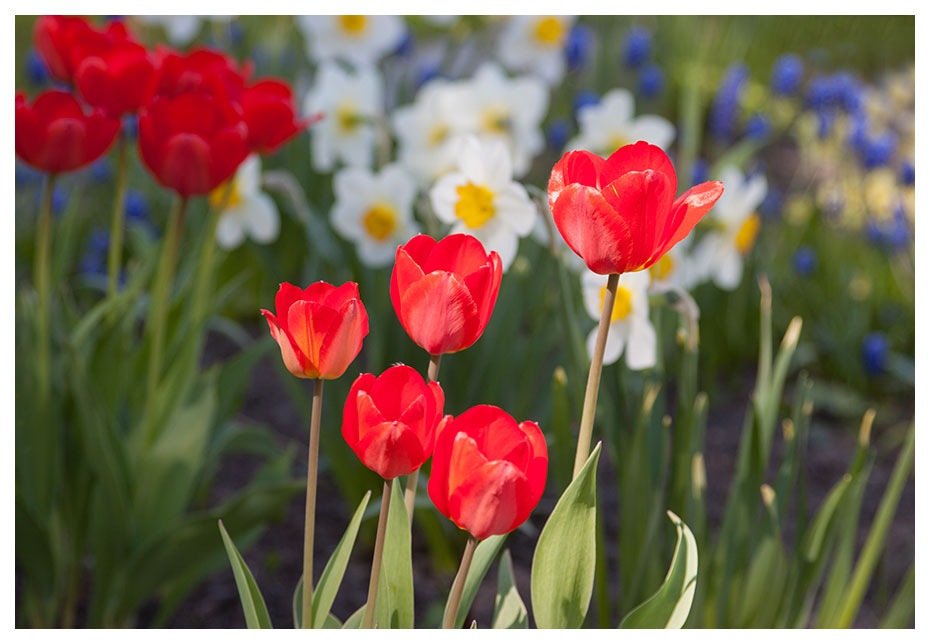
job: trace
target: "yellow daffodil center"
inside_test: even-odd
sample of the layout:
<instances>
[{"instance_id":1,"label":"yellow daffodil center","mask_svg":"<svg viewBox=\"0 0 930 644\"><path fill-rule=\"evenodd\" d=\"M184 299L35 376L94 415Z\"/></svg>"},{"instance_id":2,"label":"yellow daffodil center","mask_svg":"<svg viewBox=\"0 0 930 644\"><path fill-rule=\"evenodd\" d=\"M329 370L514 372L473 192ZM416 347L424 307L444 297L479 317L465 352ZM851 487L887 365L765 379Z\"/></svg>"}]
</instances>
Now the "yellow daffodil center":
<instances>
[{"instance_id":1,"label":"yellow daffodil center","mask_svg":"<svg viewBox=\"0 0 930 644\"><path fill-rule=\"evenodd\" d=\"M366 24L366 15L343 15L338 17L342 30L351 35L358 35L365 30Z\"/></svg>"},{"instance_id":2,"label":"yellow daffodil center","mask_svg":"<svg viewBox=\"0 0 930 644\"><path fill-rule=\"evenodd\" d=\"M340 106L336 111L335 117L339 128L343 133L350 133L362 123L365 119L358 112L353 104L346 103Z\"/></svg>"},{"instance_id":3,"label":"yellow daffodil center","mask_svg":"<svg viewBox=\"0 0 930 644\"><path fill-rule=\"evenodd\" d=\"M664 280L674 271L676 264L674 260L669 254L665 254L654 264L649 269L651 276L655 279L660 281Z\"/></svg>"},{"instance_id":4,"label":"yellow daffodil center","mask_svg":"<svg viewBox=\"0 0 930 644\"><path fill-rule=\"evenodd\" d=\"M446 139L446 138L450 133L450 129L448 125L444 123L437 123L430 131L428 137L428 141L431 146L436 146Z\"/></svg>"},{"instance_id":5,"label":"yellow daffodil center","mask_svg":"<svg viewBox=\"0 0 930 644\"><path fill-rule=\"evenodd\" d=\"M455 206L455 214L470 228L478 228L484 225L495 213L493 202L493 193L486 188L469 182L465 185L455 188L459 198Z\"/></svg>"},{"instance_id":6,"label":"yellow daffodil center","mask_svg":"<svg viewBox=\"0 0 930 644\"><path fill-rule=\"evenodd\" d=\"M741 225L737 233L735 240L735 244L740 253L747 254L752 248L760 228L761 221L758 215L753 212Z\"/></svg>"},{"instance_id":7,"label":"yellow daffodil center","mask_svg":"<svg viewBox=\"0 0 930 644\"><path fill-rule=\"evenodd\" d=\"M549 16L541 20L536 24L535 35L538 41L547 45L556 45L562 40L563 30L561 22L557 18Z\"/></svg>"},{"instance_id":8,"label":"yellow daffodil center","mask_svg":"<svg viewBox=\"0 0 930 644\"><path fill-rule=\"evenodd\" d=\"M390 237L396 227L396 213L394 209L385 204L377 204L366 213L363 218L363 223L369 235L378 241L383 241Z\"/></svg>"},{"instance_id":9,"label":"yellow daffodil center","mask_svg":"<svg viewBox=\"0 0 930 644\"><path fill-rule=\"evenodd\" d=\"M618 286L611 315L611 323L624 319L629 316L632 311L632 294L629 289L623 286ZM600 291L601 311L603 311L606 294L607 290L605 285Z\"/></svg>"},{"instance_id":10,"label":"yellow daffodil center","mask_svg":"<svg viewBox=\"0 0 930 644\"><path fill-rule=\"evenodd\" d=\"M485 109L482 115L482 124L484 129L495 134L506 134L510 131L511 123L510 112L504 108L498 107L491 107Z\"/></svg>"},{"instance_id":11,"label":"yellow daffodil center","mask_svg":"<svg viewBox=\"0 0 930 644\"><path fill-rule=\"evenodd\" d=\"M240 192L238 182L235 177L221 184L210 192L208 196L209 206L214 209L226 209L236 206L242 202L242 196Z\"/></svg>"}]
</instances>

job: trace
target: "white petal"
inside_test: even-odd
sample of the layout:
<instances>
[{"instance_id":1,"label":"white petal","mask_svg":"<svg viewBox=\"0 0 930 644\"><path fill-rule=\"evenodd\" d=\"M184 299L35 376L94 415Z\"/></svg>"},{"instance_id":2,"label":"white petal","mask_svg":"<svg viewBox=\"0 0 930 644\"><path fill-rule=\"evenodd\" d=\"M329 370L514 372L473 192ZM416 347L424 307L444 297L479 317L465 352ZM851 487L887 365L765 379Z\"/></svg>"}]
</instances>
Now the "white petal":
<instances>
[{"instance_id":1,"label":"white petal","mask_svg":"<svg viewBox=\"0 0 930 644\"><path fill-rule=\"evenodd\" d=\"M280 228L280 216L273 200L267 194L257 193L248 202L248 211L245 215L244 223L252 239L259 243L269 243L277 239Z\"/></svg>"},{"instance_id":2,"label":"white petal","mask_svg":"<svg viewBox=\"0 0 930 644\"><path fill-rule=\"evenodd\" d=\"M389 240L385 242L376 242L367 236L363 236L359 241L357 247L359 259L364 266L375 268L386 266L392 263L395 257L398 245Z\"/></svg>"},{"instance_id":3,"label":"white petal","mask_svg":"<svg viewBox=\"0 0 930 644\"><path fill-rule=\"evenodd\" d=\"M251 154L242 162L236 172L235 178L236 184L236 188L239 193L240 197L248 197L254 195L260 191L261 185L261 161L259 155L255 154Z\"/></svg>"},{"instance_id":4,"label":"white petal","mask_svg":"<svg viewBox=\"0 0 930 644\"><path fill-rule=\"evenodd\" d=\"M220 217L216 231L216 241L219 246L226 250L230 250L240 245L246 236L243 228L243 224L237 212L226 210Z\"/></svg>"},{"instance_id":5,"label":"white petal","mask_svg":"<svg viewBox=\"0 0 930 644\"><path fill-rule=\"evenodd\" d=\"M630 131L630 135L634 142L642 140L665 149L674 141L676 131L673 124L661 117L653 115L645 115L637 118L634 123Z\"/></svg>"},{"instance_id":6,"label":"white petal","mask_svg":"<svg viewBox=\"0 0 930 644\"><path fill-rule=\"evenodd\" d=\"M632 93L625 89L613 89L603 96L600 104L604 113L609 114L612 122L617 123L624 123L633 118L634 112L634 99Z\"/></svg>"},{"instance_id":7,"label":"white petal","mask_svg":"<svg viewBox=\"0 0 930 644\"><path fill-rule=\"evenodd\" d=\"M585 267L582 273L581 278L583 298L586 311L594 320L599 320L602 308L601 291L606 285L608 276L596 274Z\"/></svg>"},{"instance_id":8,"label":"white petal","mask_svg":"<svg viewBox=\"0 0 930 644\"><path fill-rule=\"evenodd\" d=\"M603 364L607 365L615 363L619 358L623 351L626 339L623 327L613 324L609 328L604 351ZM586 343L589 358L593 358L594 351L597 337L598 327L595 327L588 335Z\"/></svg>"},{"instance_id":9,"label":"white petal","mask_svg":"<svg viewBox=\"0 0 930 644\"><path fill-rule=\"evenodd\" d=\"M630 335L626 350L626 361L629 368L633 370L639 370L654 367L656 363L656 332L647 316L646 318L632 318L630 322Z\"/></svg>"},{"instance_id":10,"label":"white petal","mask_svg":"<svg viewBox=\"0 0 930 644\"><path fill-rule=\"evenodd\" d=\"M495 251L500 255L503 271L507 270L517 254L518 244L518 237L510 228L500 222L492 221L478 229L473 229L472 234L482 242L487 252Z\"/></svg>"},{"instance_id":11,"label":"white petal","mask_svg":"<svg viewBox=\"0 0 930 644\"><path fill-rule=\"evenodd\" d=\"M455 208L458 198L457 187L467 184L467 180L461 173L450 173L440 178L429 192L430 201L433 209L437 217L442 221L448 223L452 223L456 221Z\"/></svg>"},{"instance_id":12,"label":"white petal","mask_svg":"<svg viewBox=\"0 0 930 644\"><path fill-rule=\"evenodd\" d=\"M714 269L714 281L717 286L725 290L734 290L739 285L742 275L742 258L738 251L735 247L731 249L721 247L716 258L716 265Z\"/></svg>"},{"instance_id":13,"label":"white petal","mask_svg":"<svg viewBox=\"0 0 930 644\"><path fill-rule=\"evenodd\" d=\"M512 181L504 191L495 194L494 199L495 216L501 218L513 232L522 237L529 234L538 218L536 208L530 199L524 187L518 183Z\"/></svg>"}]
</instances>

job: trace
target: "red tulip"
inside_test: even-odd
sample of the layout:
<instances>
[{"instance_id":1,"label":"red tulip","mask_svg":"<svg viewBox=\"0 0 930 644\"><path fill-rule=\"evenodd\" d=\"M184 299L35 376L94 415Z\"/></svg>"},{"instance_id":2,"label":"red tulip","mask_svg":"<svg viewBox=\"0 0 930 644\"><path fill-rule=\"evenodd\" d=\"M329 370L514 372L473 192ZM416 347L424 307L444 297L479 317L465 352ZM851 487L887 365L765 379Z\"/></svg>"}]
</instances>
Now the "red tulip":
<instances>
[{"instance_id":1,"label":"red tulip","mask_svg":"<svg viewBox=\"0 0 930 644\"><path fill-rule=\"evenodd\" d=\"M99 109L88 114L70 93L59 90L50 90L40 93L30 105L24 93L17 93L15 107L15 154L32 166L50 173L57 173L71 171L91 163L103 155L115 140L120 127L119 120L107 117Z\"/></svg>"},{"instance_id":2,"label":"red tulip","mask_svg":"<svg viewBox=\"0 0 930 644\"><path fill-rule=\"evenodd\" d=\"M295 376L303 378L335 379L341 376L360 351L363 339L369 332L368 315L359 297L358 285L352 281L337 287L321 281L310 285L305 291L288 283L281 284L275 299L276 315L266 310L261 311L268 322L271 334L279 345L285 366Z\"/></svg>"},{"instance_id":3,"label":"red tulip","mask_svg":"<svg viewBox=\"0 0 930 644\"><path fill-rule=\"evenodd\" d=\"M394 308L403 326L413 341L433 355L457 352L470 346L480 337L488 322L498 295L502 274L501 260L496 252L486 253L481 243L470 235L457 234L448 236L437 242L427 235L418 235L397 250L391 281L391 296Z\"/></svg>"},{"instance_id":4,"label":"red tulip","mask_svg":"<svg viewBox=\"0 0 930 644\"><path fill-rule=\"evenodd\" d=\"M366 466L387 480L410 474L424 463L432 453L437 427L442 417L444 394L437 382L426 383L416 370L406 365L396 365L386 370L378 377L368 373L361 374L352 385L345 404L342 429L343 436L350 447Z\"/></svg>"},{"instance_id":5,"label":"red tulip","mask_svg":"<svg viewBox=\"0 0 930 644\"><path fill-rule=\"evenodd\" d=\"M74 55L76 60L74 78L77 89L88 104L104 109L111 117L137 112L151 100L158 82L158 72L155 59L143 46L128 39L114 39L101 46L86 49L76 48Z\"/></svg>"},{"instance_id":6,"label":"red tulip","mask_svg":"<svg viewBox=\"0 0 930 644\"><path fill-rule=\"evenodd\" d=\"M669 158L660 148L641 141L621 148L606 160L588 151L567 152L553 168L548 187L549 205L560 233L575 253L582 257L589 269L600 274L621 273L646 269L654 264L677 243L682 240L711 208L723 192L723 184L717 181L706 182L691 188L676 199L677 177Z\"/></svg>"},{"instance_id":7,"label":"red tulip","mask_svg":"<svg viewBox=\"0 0 930 644\"><path fill-rule=\"evenodd\" d=\"M536 423L528 421L519 424L500 408L488 405L479 405L454 418L447 415L438 429L428 490L429 495L439 511L477 539L512 531L526 520L541 498L546 480L548 457L544 436Z\"/></svg>"},{"instance_id":8,"label":"red tulip","mask_svg":"<svg viewBox=\"0 0 930 644\"><path fill-rule=\"evenodd\" d=\"M252 72L252 65L247 62L240 67L235 60L222 51L206 48L197 48L185 54L180 53L169 48L162 46L156 50L161 72L157 95L171 97L190 92L202 92L211 94L219 100L236 102L240 100L247 81Z\"/></svg>"},{"instance_id":9,"label":"red tulip","mask_svg":"<svg viewBox=\"0 0 930 644\"><path fill-rule=\"evenodd\" d=\"M56 79L68 83L72 83L75 69L72 59L72 50L77 39L94 30L82 16L66 16L44 15L38 17L34 25L33 38L36 49L48 67L50 72Z\"/></svg>"},{"instance_id":10,"label":"red tulip","mask_svg":"<svg viewBox=\"0 0 930 644\"><path fill-rule=\"evenodd\" d=\"M221 101L206 93L185 93L173 98L157 96L139 115L138 146L142 160L159 182L185 196L206 194L230 178L249 152L247 145L247 128L235 106Z\"/></svg>"},{"instance_id":11,"label":"red tulip","mask_svg":"<svg viewBox=\"0 0 930 644\"><path fill-rule=\"evenodd\" d=\"M248 126L249 148L262 154L270 153L305 129L320 117L313 117L301 120L297 118L297 111L290 86L284 82L276 79L262 79L244 90L241 100L244 118Z\"/></svg>"}]
</instances>

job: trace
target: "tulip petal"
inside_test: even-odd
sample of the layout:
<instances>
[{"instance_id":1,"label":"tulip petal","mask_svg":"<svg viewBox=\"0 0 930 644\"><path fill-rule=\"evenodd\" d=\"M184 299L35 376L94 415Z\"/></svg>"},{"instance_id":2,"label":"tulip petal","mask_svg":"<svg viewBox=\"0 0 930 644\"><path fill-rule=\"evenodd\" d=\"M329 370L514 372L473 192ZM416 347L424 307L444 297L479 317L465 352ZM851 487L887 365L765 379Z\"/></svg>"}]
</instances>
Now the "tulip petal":
<instances>
[{"instance_id":1,"label":"tulip petal","mask_svg":"<svg viewBox=\"0 0 930 644\"><path fill-rule=\"evenodd\" d=\"M488 255L480 241L472 235L460 234L453 234L443 238L432 249L425 263L421 265L425 274L435 271L447 271L463 277L477 270L488 262Z\"/></svg>"},{"instance_id":2,"label":"tulip petal","mask_svg":"<svg viewBox=\"0 0 930 644\"><path fill-rule=\"evenodd\" d=\"M625 272L630 265L629 259L633 251L633 242L629 225L608 203L597 189L574 184L562 190L552 210L556 226L570 248L585 261L586 265L595 273L604 274Z\"/></svg>"},{"instance_id":3,"label":"tulip petal","mask_svg":"<svg viewBox=\"0 0 930 644\"><path fill-rule=\"evenodd\" d=\"M464 283L454 273L434 272L426 275L401 294L401 319L408 333L415 343L434 355L458 351L467 347L467 340L474 338L474 330L478 323L478 309Z\"/></svg>"},{"instance_id":4,"label":"tulip petal","mask_svg":"<svg viewBox=\"0 0 930 644\"><path fill-rule=\"evenodd\" d=\"M428 485L428 495L441 514L448 517L449 473L451 462L451 451L458 432L453 426L454 420L453 415L446 415L441 420L436 430L436 437L433 452L433 460Z\"/></svg>"},{"instance_id":5,"label":"tulip petal","mask_svg":"<svg viewBox=\"0 0 930 644\"><path fill-rule=\"evenodd\" d=\"M528 486L525 475L508 461L491 461L474 470L464 482L452 489L449 500L449 511L455 522L479 540L498 534L504 534L514 529L527 519L533 507L527 503L529 496Z\"/></svg>"},{"instance_id":6,"label":"tulip petal","mask_svg":"<svg viewBox=\"0 0 930 644\"><path fill-rule=\"evenodd\" d=\"M311 364L315 366L317 371L322 373L323 369L321 363L321 347L325 335L332 325L338 325L339 312L316 302L300 300L291 305L287 313L287 324L286 329L295 344L303 353Z\"/></svg>"},{"instance_id":7,"label":"tulip petal","mask_svg":"<svg viewBox=\"0 0 930 644\"><path fill-rule=\"evenodd\" d=\"M687 236L704 215L710 210L724 192L724 184L718 181L710 181L698 185L691 188L676 199L672 206L672 211L670 217L670 234L668 239L657 252L651 263L655 263L663 255L676 244Z\"/></svg>"},{"instance_id":8,"label":"tulip petal","mask_svg":"<svg viewBox=\"0 0 930 644\"><path fill-rule=\"evenodd\" d=\"M403 325L407 329L402 313L401 300L401 294L406 292L412 284L422 278L424 274L420 266L411 256L405 247L401 246L396 250L395 261L391 276L390 293L395 312ZM427 237L423 235L419 237Z\"/></svg>"},{"instance_id":9,"label":"tulip petal","mask_svg":"<svg viewBox=\"0 0 930 644\"><path fill-rule=\"evenodd\" d=\"M450 465L448 479L448 488L451 494L478 468L487 463L488 460L482 453L477 444L476 440L463 431L459 431L455 436L451 450Z\"/></svg>"},{"instance_id":10,"label":"tulip petal","mask_svg":"<svg viewBox=\"0 0 930 644\"><path fill-rule=\"evenodd\" d=\"M499 292L503 270L501 258L496 252L492 251L488 256L489 264L470 274L465 277L465 284L477 306L478 312L478 323L474 330L474 337L468 339L468 345L473 344L482 334L488 323L494 308Z\"/></svg>"},{"instance_id":11,"label":"tulip petal","mask_svg":"<svg viewBox=\"0 0 930 644\"><path fill-rule=\"evenodd\" d=\"M400 420L410 405L419 398L424 397L427 392L426 385L422 377L415 369L406 365L396 365L384 371L373 385L370 392L387 419L392 420Z\"/></svg>"},{"instance_id":12,"label":"tulip petal","mask_svg":"<svg viewBox=\"0 0 930 644\"><path fill-rule=\"evenodd\" d=\"M358 442L360 430L359 409L359 404L358 400L360 395L364 394L370 390L376 379L374 375L369 373L363 373L354 381L347 396L343 411L342 435L351 448Z\"/></svg>"},{"instance_id":13,"label":"tulip petal","mask_svg":"<svg viewBox=\"0 0 930 644\"><path fill-rule=\"evenodd\" d=\"M548 465L548 453L544 435L538 425L531 421L525 421L519 424L519 429L524 433L531 448L532 454L530 462L524 470L531 490L531 504L534 508L541 498L545 487Z\"/></svg>"},{"instance_id":14,"label":"tulip petal","mask_svg":"<svg viewBox=\"0 0 930 644\"><path fill-rule=\"evenodd\" d=\"M660 236L665 227L674 195L668 178L664 173L648 170L642 171L632 171L622 175L603 190L603 194L607 202L628 224L632 241L632 249L627 270L640 270L661 244Z\"/></svg>"},{"instance_id":15,"label":"tulip petal","mask_svg":"<svg viewBox=\"0 0 930 644\"><path fill-rule=\"evenodd\" d=\"M673 197L677 190L677 175L670 159L661 148L643 141L634 144L621 147L606 160L600 172L600 183L602 187L607 186L623 175L629 172L642 172L650 170L664 174L671 185L671 190Z\"/></svg>"},{"instance_id":16,"label":"tulip petal","mask_svg":"<svg viewBox=\"0 0 930 644\"><path fill-rule=\"evenodd\" d=\"M400 476L410 474L424 463L428 456L424 451L419 439L412 430L401 422L383 422L372 428L364 435L353 449L365 465L387 480Z\"/></svg>"},{"instance_id":17,"label":"tulip petal","mask_svg":"<svg viewBox=\"0 0 930 644\"><path fill-rule=\"evenodd\" d=\"M319 363L320 377L326 379L334 379L342 375L361 350L363 338L368 334L369 328L367 313L360 300L350 300L336 314L336 319L328 329L319 348Z\"/></svg>"},{"instance_id":18,"label":"tulip petal","mask_svg":"<svg viewBox=\"0 0 930 644\"><path fill-rule=\"evenodd\" d=\"M277 317L267 310L261 310L268 323L271 335L278 344L281 351L283 361L286 367L293 375L303 378L316 378L317 374L314 369L288 332L281 326Z\"/></svg>"}]
</instances>

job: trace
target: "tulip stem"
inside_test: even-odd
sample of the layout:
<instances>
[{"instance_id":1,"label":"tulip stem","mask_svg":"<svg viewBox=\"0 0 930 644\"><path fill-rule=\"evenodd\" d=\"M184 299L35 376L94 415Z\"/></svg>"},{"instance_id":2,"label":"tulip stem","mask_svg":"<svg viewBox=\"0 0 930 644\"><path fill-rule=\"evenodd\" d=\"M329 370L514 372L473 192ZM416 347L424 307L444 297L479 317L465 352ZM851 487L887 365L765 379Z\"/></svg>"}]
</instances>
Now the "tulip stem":
<instances>
[{"instance_id":1,"label":"tulip stem","mask_svg":"<svg viewBox=\"0 0 930 644\"><path fill-rule=\"evenodd\" d=\"M380 510L374 551L365 611L364 628L369 629L373 627L381 568L387 522L393 488L393 478L384 482L381 506Z\"/></svg>"},{"instance_id":2,"label":"tulip stem","mask_svg":"<svg viewBox=\"0 0 930 644\"><path fill-rule=\"evenodd\" d=\"M613 273L608 277L598 329L587 381L574 467L573 478L577 476L587 460L589 455L599 386L603 361L603 357L610 325L619 278L619 274Z\"/></svg>"},{"instance_id":3,"label":"tulip stem","mask_svg":"<svg viewBox=\"0 0 930 644\"><path fill-rule=\"evenodd\" d=\"M446 612L443 618L442 629L450 629L455 627L456 619L465 583L474 554L478 544L478 540L473 536L469 535L458 572L455 578L451 592Z\"/></svg>"},{"instance_id":4,"label":"tulip stem","mask_svg":"<svg viewBox=\"0 0 930 644\"><path fill-rule=\"evenodd\" d=\"M154 420L156 391L162 367L165 338L165 328L169 303L169 293L174 274L177 254L186 209L187 201L186 197L179 197L170 215L165 238L163 242L162 251L150 301L146 328L151 335L151 349L148 366L145 411L143 418L144 422L146 442L151 445L155 437L155 425Z\"/></svg>"},{"instance_id":5,"label":"tulip stem","mask_svg":"<svg viewBox=\"0 0 930 644\"><path fill-rule=\"evenodd\" d=\"M122 254L124 229L124 205L128 173L126 148L127 144L124 137L120 135L117 144L116 188L114 198L114 205L111 223L108 257L108 286L107 291L108 297L113 297L117 292Z\"/></svg>"},{"instance_id":6,"label":"tulip stem","mask_svg":"<svg viewBox=\"0 0 930 644\"><path fill-rule=\"evenodd\" d=\"M405 489L405 504L411 526L413 521L415 500L418 482L419 472L419 467L407 477ZM438 375L441 358L441 354L431 355L428 370L428 377L429 381L434 382L438 381Z\"/></svg>"},{"instance_id":7,"label":"tulip stem","mask_svg":"<svg viewBox=\"0 0 930 644\"><path fill-rule=\"evenodd\" d=\"M215 238L218 225L224 206L223 207L213 208L208 223L203 248L201 252L195 280L195 287L193 300L192 331L197 333L206 320L207 314L207 300L212 274L213 259L216 245Z\"/></svg>"},{"instance_id":8,"label":"tulip stem","mask_svg":"<svg viewBox=\"0 0 930 644\"><path fill-rule=\"evenodd\" d=\"M38 301L37 329L38 341L38 358L37 373L39 385L40 403L44 404L49 400L50 388L51 359L49 322L50 278L50 251L52 208L52 201L56 176L51 173L47 179L41 201L37 224L35 262L35 279Z\"/></svg>"},{"instance_id":9,"label":"tulip stem","mask_svg":"<svg viewBox=\"0 0 930 644\"><path fill-rule=\"evenodd\" d=\"M313 562L314 538L315 530L315 514L318 462L323 385L324 381L317 378L314 383L314 390L311 414L310 433L308 452L307 488L305 507L305 523L303 565L302 616L302 628L312 628Z\"/></svg>"}]
</instances>

